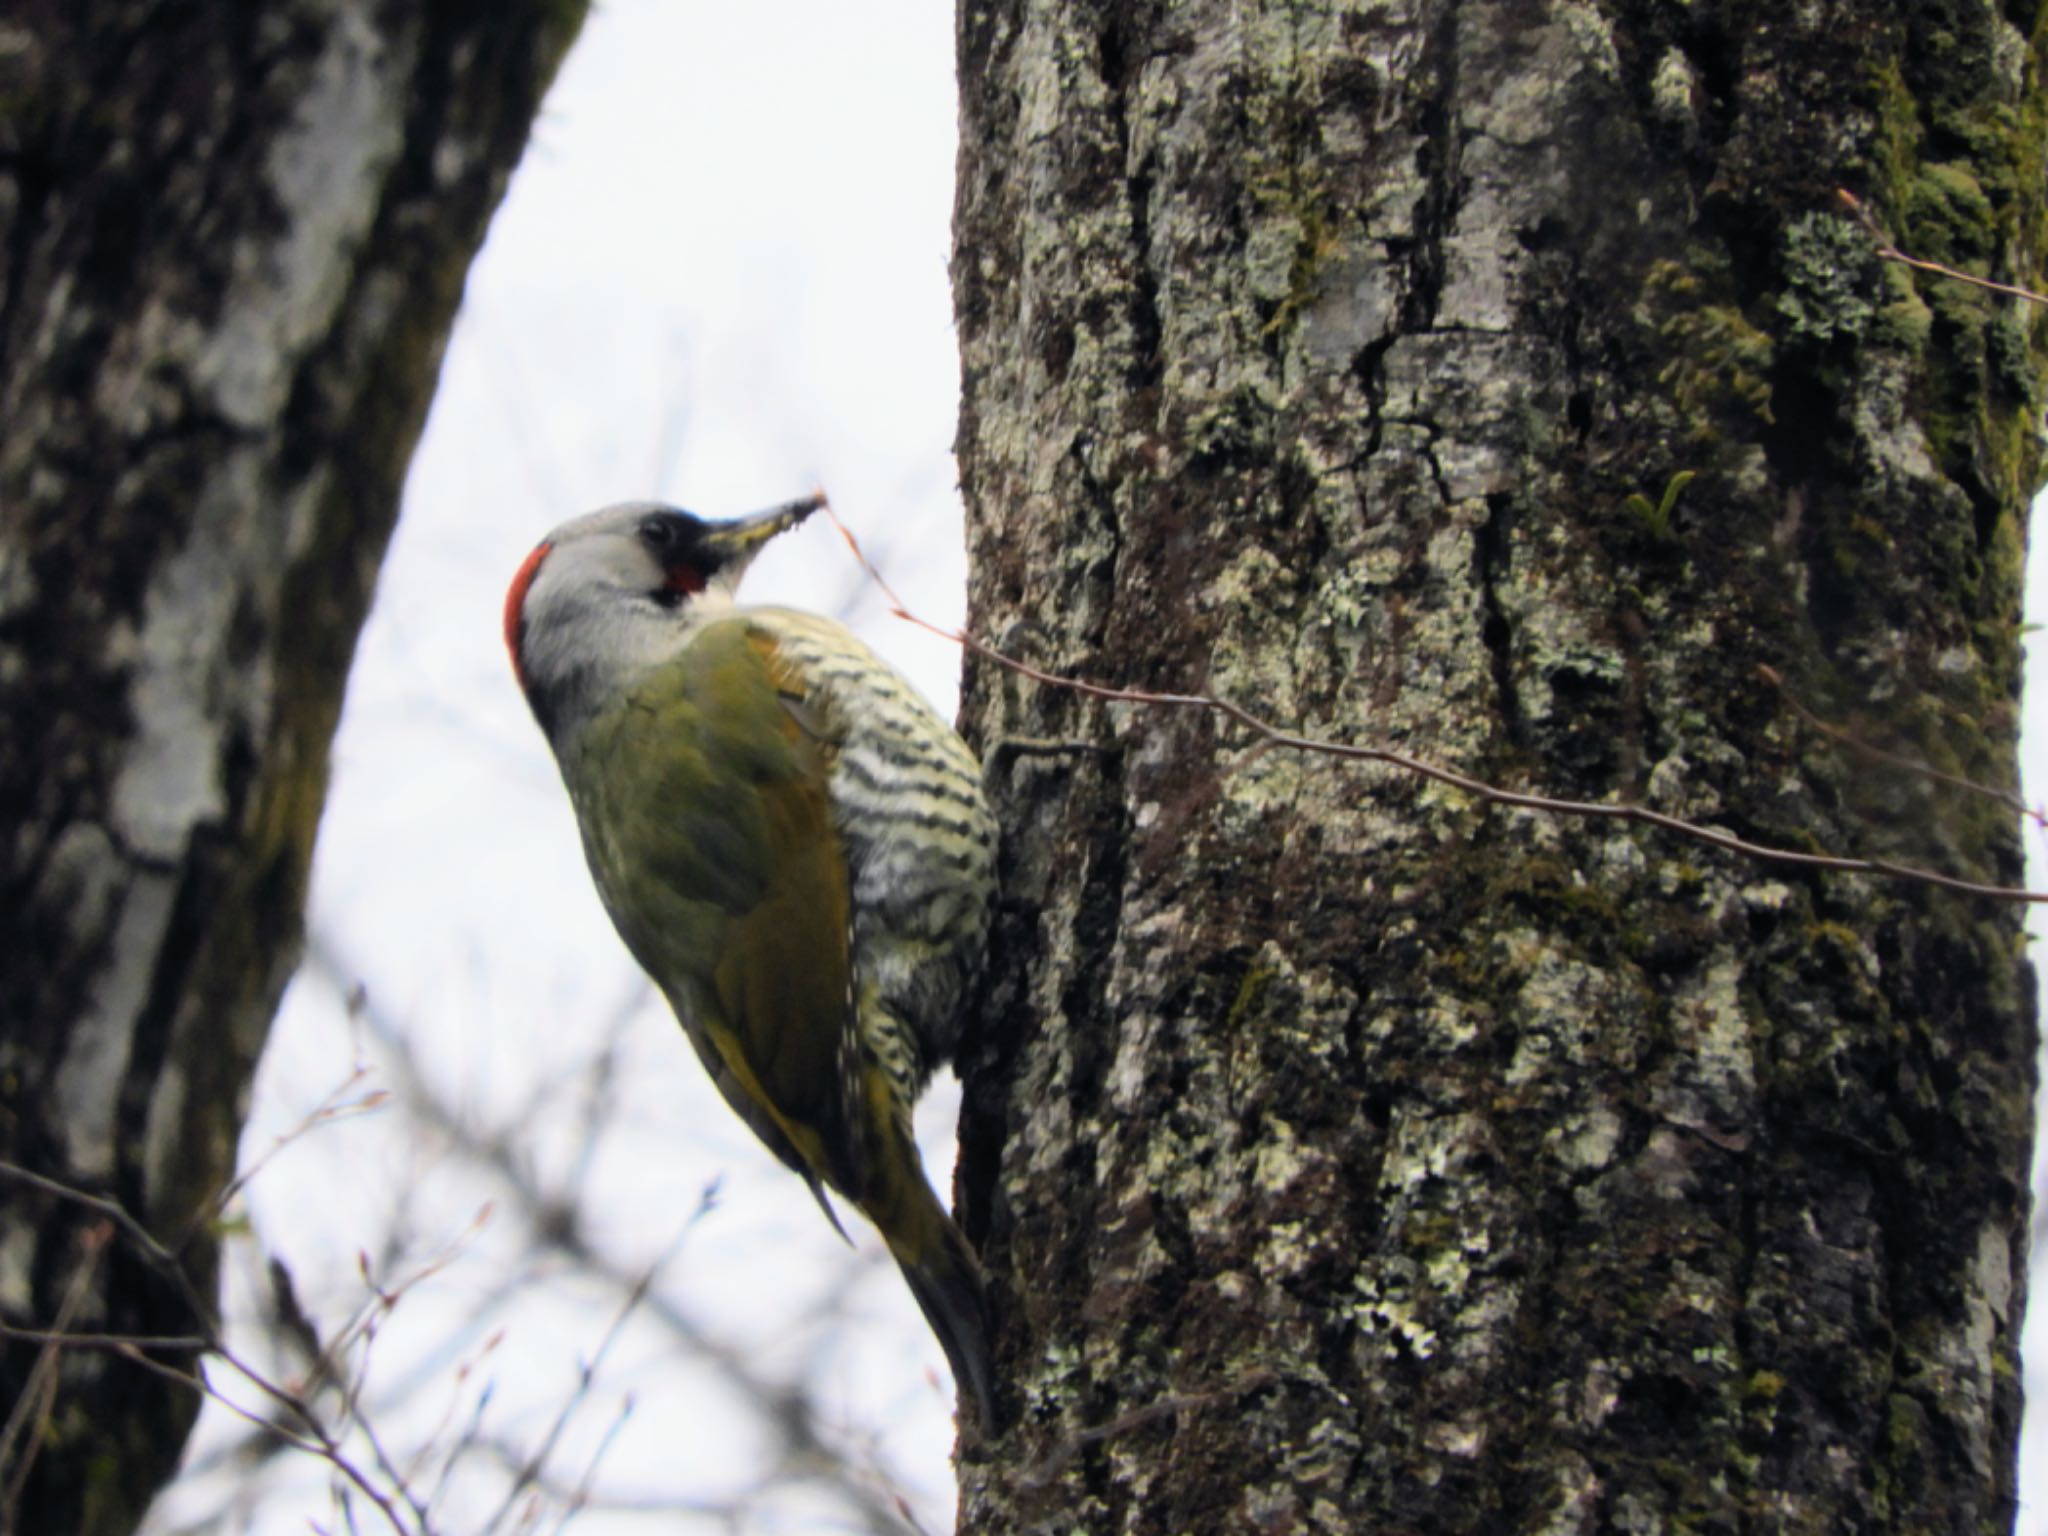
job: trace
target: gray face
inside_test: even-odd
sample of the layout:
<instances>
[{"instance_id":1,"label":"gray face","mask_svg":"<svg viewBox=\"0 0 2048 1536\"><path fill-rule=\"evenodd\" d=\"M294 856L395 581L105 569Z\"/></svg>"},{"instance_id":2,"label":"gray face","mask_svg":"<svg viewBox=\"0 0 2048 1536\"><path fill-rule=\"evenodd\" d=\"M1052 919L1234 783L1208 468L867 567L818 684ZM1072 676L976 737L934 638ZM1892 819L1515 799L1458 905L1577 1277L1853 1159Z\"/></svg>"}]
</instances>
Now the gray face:
<instances>
[{"instance_id":1,"label":"gray face","mask_svg":"<svg viewBox=\"0 0 2048 1536\"><path fill-rule=\"evenodd\" d=\"M506 637L520 682L541 724L559 751L564 737L646 670L677 654L706 625L732 612L735 587L764 543L799 524L826 503L820 492L738 519L713 523L659 502L620 503L562 525L536 550L515 578L507 598Z\"/></svg>"},{"instance_id":2,"label":"gray face","mask_svg":"<svg viewBox=\"0 0 2048 1536\"><path fill-rule=\"evenodd\" d=\"M563 524L549 535L515 614L508 618L508 637L522 685L544 729L553 741L642 671L674 654L702 624L731 609L733 590L759 544L728 538L718 526L657 502L628 502L609 507Z\"/></svg>"}]
</instances>

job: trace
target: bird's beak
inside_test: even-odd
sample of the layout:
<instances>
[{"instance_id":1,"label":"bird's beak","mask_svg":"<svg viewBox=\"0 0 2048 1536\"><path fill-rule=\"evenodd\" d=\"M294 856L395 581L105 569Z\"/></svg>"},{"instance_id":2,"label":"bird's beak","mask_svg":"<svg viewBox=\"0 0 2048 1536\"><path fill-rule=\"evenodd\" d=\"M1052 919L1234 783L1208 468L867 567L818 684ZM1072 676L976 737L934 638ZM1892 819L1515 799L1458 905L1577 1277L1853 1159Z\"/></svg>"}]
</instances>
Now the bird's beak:
<instances>
[{"instance_id":1,"label":"bird's beak","mask_svg":"<svg viewBox=\"0 0 2048 1536\"><path fill-rule=\"evenodd\" d=\"M827 504L822 490L801 498L726 522L712 525L710 536L722 549L729 561L741 566L750 561L769 540L799 525L814 512Z\"/></svg>"}]
</instances>

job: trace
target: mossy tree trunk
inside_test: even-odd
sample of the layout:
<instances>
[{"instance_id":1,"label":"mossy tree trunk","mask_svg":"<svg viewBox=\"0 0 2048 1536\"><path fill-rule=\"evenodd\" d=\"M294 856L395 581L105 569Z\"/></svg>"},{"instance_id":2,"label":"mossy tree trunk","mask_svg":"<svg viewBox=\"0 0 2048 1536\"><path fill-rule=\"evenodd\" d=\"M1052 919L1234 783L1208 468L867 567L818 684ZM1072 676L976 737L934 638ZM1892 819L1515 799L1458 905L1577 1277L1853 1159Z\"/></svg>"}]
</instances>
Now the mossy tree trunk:
<instances>
[{"instance_id":1,"label":"mossy tree trunk","mask_svg":"<svg viewBox=\"0 0 2048 1536\"><path fill-rule=\"evenodd\" d=\"M1764 674L1868 742L2002 790L2013 786L2022 522L2037 475L2039 312L1887 262L1834 194L1850 189L1908 250L2000 279L2037 282L2044 146L2039 5L1828 0L1806 7L1426 0L1280 5L1251 0L990 0L961 7L962 147L954 272L966 385L958 447L970 518L974 631L1038 666L1155 689L1219 692L1301 731L1400 748L1522 790L1653 807L1773 844L1935 865L1977 881L2017 882L2021 850L2010 805L1860 756L1804 724ZM1098 704L973 663L965 710L991 757L1009 838L994 995L969 1088L960 1197L994 1285L1007 1429L963 1458L965 1531L2005 1531L2011 1525L2035 1026L2016 909L1903 882L1770 866L1641 828L1493 807L1389 769L1263 749L1210 714ZM1084 738L1097 752L1004 751L1005 737Z\"/></svg>"},{"instance_id":2,"label":"mossy tree trunk","mask_svg":"<svg viewBox=\"0 0 2048 1536\"><path fill-rule=\"evenodd\" d=\"M467 266L583 7L575 3L375 5L329 0L253 6L73 0L12 7L0 22L0 807L0 913L0 1188L0 1309L14 1326L119 1335L190 1335L196 1324L181 1290L119 1233L95 1250L96 1212L24 1181L18 1170L117 1201L172 1249L204 1297L215 1281L207 1203L229 1178L249 1076L297 947L305 878L344 678ZM0 1352L0 1528L46 1533L129 1531L174 1463L197 1405L190 1393L110 1354L9 1341Z\"/></svg>"}]
</instances>

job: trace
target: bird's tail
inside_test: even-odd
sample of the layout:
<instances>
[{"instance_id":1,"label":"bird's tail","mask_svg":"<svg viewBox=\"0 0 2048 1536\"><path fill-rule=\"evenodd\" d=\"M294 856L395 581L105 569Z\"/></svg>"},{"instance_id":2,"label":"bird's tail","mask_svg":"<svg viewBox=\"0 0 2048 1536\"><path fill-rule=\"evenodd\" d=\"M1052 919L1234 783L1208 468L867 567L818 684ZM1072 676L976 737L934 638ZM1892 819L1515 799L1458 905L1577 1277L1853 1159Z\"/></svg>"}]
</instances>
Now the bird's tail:
<instances>
[{"instance_id":1,"label":"bird's tail","mask_svg":"<svg viewBox=\"0 0 2048 1536\"><path fill-rule=\"evenodd\" d=\"M993 1371L989 1350L985 1293L978 1260L963 1233L947 1213L925 1177L907 1127L891 1116L888 1149L870 1166L874 1176L856 1203L881 1232L909 1287L946 1354L957 1386L973 1396L984 1434L995 1429Z\"/></svg>"},{"instance_id":2,"label":"bird's tail","mask_svg":"<svg viewBox=\"0 0 2048 1536\"><path fill-rule=\"evenodd\" d=\"M909 1287L946 1354L957 1385L972 1393L984 1435L993 1433L996 1426L985 1295L979 1264L960 1228L944 1213L927 1187L935 1230L923 1243L899 1245L892 1235L889 1244Z\"/></svg>"}]
</instances>

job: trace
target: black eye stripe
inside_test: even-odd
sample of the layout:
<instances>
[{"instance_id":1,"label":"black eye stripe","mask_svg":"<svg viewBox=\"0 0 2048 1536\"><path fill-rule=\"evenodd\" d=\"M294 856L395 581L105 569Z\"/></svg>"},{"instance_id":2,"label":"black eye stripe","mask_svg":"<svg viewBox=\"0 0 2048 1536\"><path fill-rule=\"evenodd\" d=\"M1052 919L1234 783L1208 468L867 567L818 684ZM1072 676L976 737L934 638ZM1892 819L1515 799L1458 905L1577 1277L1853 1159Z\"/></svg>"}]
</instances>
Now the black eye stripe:
<instances>
[{"instance_id":1,"label":"black eye stripe","mask_svg":"<svg viewBox=\"0 0 2048 1536\"><path fill-rule=\"evenodd\" d=\"M637 523L635 531L643 545L666 570L685 565L709 574L723 563L716 547L707 537L708 527L690 514L673 510L650 512Z\"/></svg>"},{"instance_id":2,"label":"black eye stripe","mask_svg":"<svg viewBox=\"0 0 2048 1536\"><path fill-rule=\"evenodd\" d=\"M639 537L651 550L664 555L680 553L688 542L686 532L681 520L672 514L652 514L641 520L637 530Z\"/></svg>"}]
</instances>

